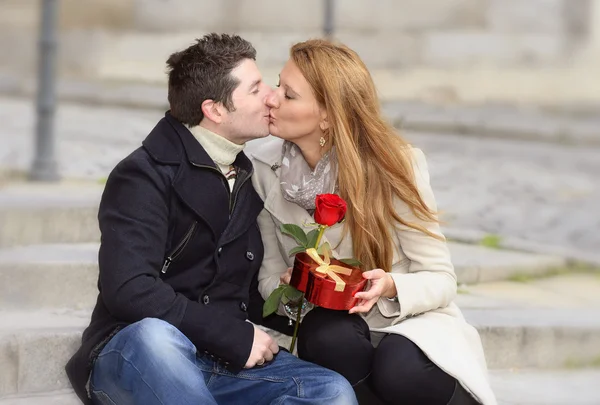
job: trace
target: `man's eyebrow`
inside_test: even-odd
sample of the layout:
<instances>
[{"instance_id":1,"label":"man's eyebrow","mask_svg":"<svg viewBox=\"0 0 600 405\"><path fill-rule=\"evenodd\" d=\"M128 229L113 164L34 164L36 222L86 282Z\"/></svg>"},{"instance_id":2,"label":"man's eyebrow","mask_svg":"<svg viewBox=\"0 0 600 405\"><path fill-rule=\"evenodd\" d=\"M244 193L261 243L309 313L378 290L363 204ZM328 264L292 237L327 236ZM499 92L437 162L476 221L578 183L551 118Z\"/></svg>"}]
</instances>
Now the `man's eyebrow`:
<instances>
[{"instance_id":1,"label":"man's eyebrow","mask_svg":"<svg viewBox=\"0 0 600 405\"><path fill-rule=\"evenodd\" d=\"M258 79L256 80L250 85L248 89L250 90L259 85L262 81L262 79Z\"/></svg>"}]
</instances>

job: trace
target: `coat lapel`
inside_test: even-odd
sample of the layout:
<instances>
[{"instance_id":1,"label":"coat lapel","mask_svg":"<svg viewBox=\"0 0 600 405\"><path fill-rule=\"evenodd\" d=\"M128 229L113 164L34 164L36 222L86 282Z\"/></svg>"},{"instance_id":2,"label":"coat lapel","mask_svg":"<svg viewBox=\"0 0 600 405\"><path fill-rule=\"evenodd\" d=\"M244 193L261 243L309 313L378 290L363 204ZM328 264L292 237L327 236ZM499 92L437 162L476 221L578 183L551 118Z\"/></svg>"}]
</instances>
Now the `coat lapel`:
<instances>
[{"instance_id":1,"label":"coat lapel","mask_svg":"<svg viewBox=\"0 0 600 405\"><path fill-rule=\"evenodd\" d=\"M188 164L183 164L180 169L173 183L173 187L180 200L204 222L208 225L213 233L213 236L216 242L222 233L228 225L229 217L228 209L223 208L229 206L229 200L227 191L219 173L214 172L210 169L205 169L192 166Z\"/></svg>"},{"instance_id":2,"label":"coat lapel","mask_svg":"<svg viewBox=\"0 0 600 405\"><path fill-rule=\"evenodd\" d=\"M149 154L157 161L164 164L177 164L179 168L173 181L173 188L180 200L202 221L208 225L216 241L228 225L229 217L228 209L222 209L229 206L229 195L224 178L212 160L187 128L168 113L157 125L143 143Z\"/></svg>"}]
</instances>

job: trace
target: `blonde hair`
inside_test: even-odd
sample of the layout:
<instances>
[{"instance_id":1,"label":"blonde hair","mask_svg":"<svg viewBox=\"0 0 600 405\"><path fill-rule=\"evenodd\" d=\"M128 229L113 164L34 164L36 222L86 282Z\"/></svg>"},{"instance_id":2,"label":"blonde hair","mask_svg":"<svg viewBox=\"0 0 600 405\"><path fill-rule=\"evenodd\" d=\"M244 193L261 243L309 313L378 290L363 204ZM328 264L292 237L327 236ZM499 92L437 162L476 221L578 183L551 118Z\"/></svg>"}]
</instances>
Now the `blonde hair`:
<instances>
[{"instance_id":1,"label":"blonde hair","mask_svg":"<svg viewBox=\"0 0 600 405\"><path fill-rule=\"evenodd\" d=\"M291 58L310 85L318 102L327 111L329 145L336 147L338 162L344 162L338 165L338 185L341 196L348 204L344 233L351 232L354 256L362 262L364 269L380 268L390 272L394 254L394 245L391 225L403 225L425 233L437 239L443 238L429 231L421 225L407 222L399 216L394 207L394 202L397 197L406 203L417 219L424 221L437 222L436 214L428 207L419 194L412 167L412 153L409 146L381 116L378 98L372 77L357 53L346 46L318 39L297 43L290 50Z\"/></svg>"}]
</instances>

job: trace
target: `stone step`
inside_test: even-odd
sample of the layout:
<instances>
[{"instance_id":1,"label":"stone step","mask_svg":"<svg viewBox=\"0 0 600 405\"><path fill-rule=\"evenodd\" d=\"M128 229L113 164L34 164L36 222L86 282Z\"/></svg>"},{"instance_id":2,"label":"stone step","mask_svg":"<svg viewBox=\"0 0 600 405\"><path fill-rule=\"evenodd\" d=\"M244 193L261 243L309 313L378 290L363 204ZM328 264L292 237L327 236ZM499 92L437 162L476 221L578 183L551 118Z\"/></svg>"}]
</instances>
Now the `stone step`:
<instances>
[{"instance_id":1,"label":"stone step","mask_svg":"<svg viewBox=\"0 0 600 405\"><path fill-rule=\"evenodd\" d=\"M493 369L516 368L556 368L591 365L600 362L600 309L530 309L464 309L463 313L467 321L479 331L486 356L488 367ZM271 330L271 334L277 338L281 346L290 347L291 337Z\"/></svg>"},{"instance_id":2,"label":"stone step","mask_svg":"<svg viewBox=\"0 0 600 405\"><path fill-rule=\"evenodd\" d=\"M71 183L43 185L32 183L24 183L5 187L0 190L0 247L49 243L71 243L96 242L100 240L97 219L98 206L103 187L96 183L78 183Z\"/></svg>"},{"instance_id":3,"label":"stone step","mask_svg":"<svg viewBox=\"0 0 600 405\"><path fill-rule=\"evenodd\" d=\"M97 253L99 245L95 243L67 244L24 245L0 249L0 279L5 280L0 285L0 306L7 309L30 309L50 307L55 308L90 308L94 305L97 294L96 286L98 271ZM517 275L536 276L565 266L564 260L560 258L484 248L480 246L449 243L459 282L468 284L508 279ZM71 223L73 232L69 237L67 228L62 229L66 232L60 234L67 239L87 236L91 237L91 231L80 224L74 218ZM42 228L38 231L29 231L27 235L44 238L51 235ZM30 228L35 228L36 224L32 222ZM52 216L48 213L48 220Z\"/></svg>"},{"instance_id":4,"label":"stone step","mask_svg":"<svg viewBox=\"0 0 600 405\"><path fill-rule=\"evenodd\" d=\"M65 389L56 391L25 395L12 395L4 398L0 398L0 405L81 405L81 402L75 394L72 389Z\"/></svg>"},{"instance_id":5,"label":"stone step","mask_svg":"<svg viewBox=\"0 0 600 405\"><path fill-rule=\"evenodd\" d=\"M600 357L600 311L596 310L465 310L465 316L480 332L490 369L527 368L558 368L568 366L584 366L598 361ZM89 311L46 310L42 311L0 311L0 363L4 365L0 371L0 398L10 395L25 395L70 388L63 368L70 356L78 346L82 331L89 322ZM289 346L289 337L280 338L275 334L282 346Z\"/></svg>"},{"instance_id":6,"label":"stone step","mask_svg":"<svg viewBox=\"0 0 600 405\"><path fill-rule=\"evenodd\" d=\"M600 309L526 309L465 309L463 313L467 321L479 330L489 368L542 368L560 368L570 366L581 366L593 364L600 360Z\"/></svg>"},{"instance_id":7,"label":"stone step","mask_svg":"<svg viewBox=\"0 0 600 405\"><path fill-rule=\"evenodd\" d=\"M594 271L572 271L550 277L532 278L524 278L512 281L498 281L460 287L455 302L463 309L472 309L476 310L489 309L493 310L502 309L506 310L539 309L576 309L591 308L600 309L600 272Z\"/></svg>"},{"instance_id":8,"label":"stone step","mask_svg":"<svg viewBox=\"0 0 600 405\"><path fill-rule=\"evenodd\" d=\"M587 369L585 370L551 370L547 371L533 370L491 370L490 375L491 384L500 405L600 405L600 390L597 385L600 380L600 369Z\"/></svg>"},{"instance_id":9,"label":"stone step","mask_svg":"<svg viewBox=\"0 0 600 405\"><path fill-rule=\"evenodd\" d=\"M0 285L0 307L6 309L70 308L77 309L89 309L93 307L97 296L98 264L97 265L98 244L57 244L53 245L34 245L23 247L14 247L0 250L0 277L3 281Z\"/></svg>"},{"instance_id":10,"label":"stone step","mask_svg":"<svg viewBox=\"0 0 600 405\"><path fill-rule=\"evenodd\" d=\"M459 284L474 284L509 279L517 277L535 277L558 271L564 271L567 266L567 262L563 257L489 248L477 245L453 242L448 243Z\"/></svg>"},{"instance_id":11,"label":"stone step","mask_svg":"<svg viewBox=\"0 0 600 405\"><path fill-rule=\"evenodd\" d=\"M52 310L54 311L0 311L0 362L2 366L0 370L0 398L7 395L26 394L46 392L70 387L64 369L64 365L80 344L81 332L89 322L90 316L90 311Z\"/></svg>"},{"instance_id":12,"label":"stone step","mask_svg":"<svg viewBox=\"0 0 600 405\"><path fill-rule=\"evenodd\" d=\"M490 375L490 382L500 405L600 405L600 391L597 387L597 383L600 379L600 369L589 369L587 370L552 370L548 371L534 370L491 370ZM10 396L0 399L0 405L81 405L73 390L66 389L56 391L30 395Z\"/></svg>"}]
</instances>

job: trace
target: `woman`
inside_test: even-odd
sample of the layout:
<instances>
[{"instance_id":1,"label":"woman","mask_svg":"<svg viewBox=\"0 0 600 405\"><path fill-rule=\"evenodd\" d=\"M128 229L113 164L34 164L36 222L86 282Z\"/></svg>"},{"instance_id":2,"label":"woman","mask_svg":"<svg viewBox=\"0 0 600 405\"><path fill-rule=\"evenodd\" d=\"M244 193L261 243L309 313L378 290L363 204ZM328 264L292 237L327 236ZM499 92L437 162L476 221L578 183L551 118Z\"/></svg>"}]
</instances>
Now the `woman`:
<instances>
[{"instance_id":1,"label":"woman","mask_svg":"<svg viewBox=\"0 0 600 405\"><path fill-rule=\"evenodd\" d=\"M312 40L292 46L290 59L282 70L278 88L271 98L271 134L281 139L270 142L254 155L254 186L265 202L265 208L258 218L266 255L259 274L259 289L265 300L280 282L288 283L293 258L286 254L296 243L278 229L281 224L313 222L315 194L335 192L348 202L345 222L328 229L322 241L329 241L335 257L355 257L362 261L365 278L370 280L370 289L356 295L361 301L349 311L334 311L318 308L308 312L299 328L298 353L300 357L338 371L354 385L359 396L370 390L384 403L430 405L497 404L487 380L484 355L477 331L465 322L458 308L452 301L456 294L456 278L445 241L435 215L436 206L423 153L407 144L381 117L376 91L370 74L356 53L347 47L322 40Z\"/></svg>"}]
</instances>

